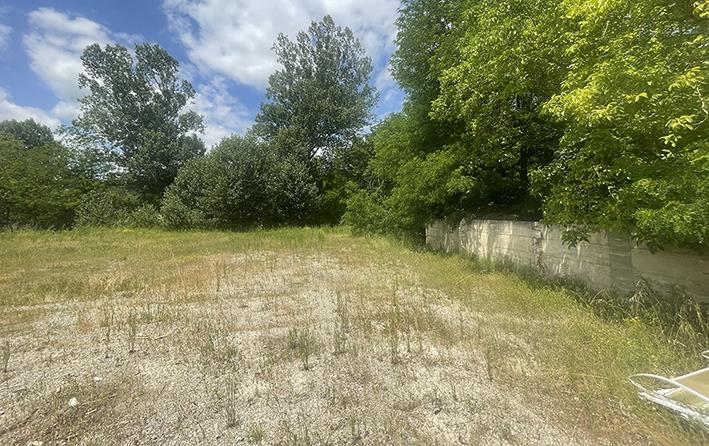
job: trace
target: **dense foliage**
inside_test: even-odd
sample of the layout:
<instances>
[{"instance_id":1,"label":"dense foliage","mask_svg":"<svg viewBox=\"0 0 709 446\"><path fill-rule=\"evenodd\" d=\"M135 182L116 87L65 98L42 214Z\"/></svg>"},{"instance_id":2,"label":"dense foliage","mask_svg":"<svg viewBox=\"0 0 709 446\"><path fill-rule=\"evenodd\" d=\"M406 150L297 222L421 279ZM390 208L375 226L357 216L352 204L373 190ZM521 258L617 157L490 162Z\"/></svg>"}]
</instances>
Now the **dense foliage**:
<instances>
[{"instance_id":1,"label":"dense foliage","mask_svg":"<svg viewBox=\"0 0 709 446\"><path fill-rule=\"evenodd\" d=\"M373 64L350 29L337 26L329 16L299 34L294 42L281 35L273 48L282 67L269 78L268 101L262 105L255 127L246 137L233 136L225 139L207 154L197 134L203 129L202 118L188 108L196 93L190 83L179 78L178 62L157 44L137 44L134 53L120 45L89 45L82 54L84 71L79 77L79 86L89 92L81 100L81 114L71 125L60 129L57 142L49 129L33 122L0 121L0 184L2 212L0 226L31 225L46 227L83 226L164 226L172 228L246 228L277 225L339 223L351 191L364 185L364 175L373 147L362 135L376 100L376 92L369 82Z\"/></svg>"},{"instance_id":2,"label":"dense foliage","mask_svg":"<svg viewBox=\"0 0 709 446\"><path fill-rule=\"evenodd\" d=\"M90 93L81 99L81 114L74 122L74 128L94 137L101 146L111 154L117 168L124 172L124 179L127 187L149 201L155 202L160 199L166 187L171 184L179 169L186 161L204 153L204 144L192 134L203 129L202 118L194 112L184 110L195 94L192 84L178 77L178 62L159 46L146 43L135 46L135 60L128 49L120 45L107 45L102 49L97 43L86 47L82 56L84 71L79 77L79 86Z\"/></svg>"},{"instance_id":3,"label":"dense foliage","mask_svg":"<svg viewBox=\"0 0 709 446\"><path fill-rule=\"evenodd\" d=\"M91 182L77 171L78 164L74 154L54 141L48 128L31 120L21 122L15 121L0 122L0 226L32 226L42 228L58 228L70 226L73 221L75 209L84 193L89 189Z\"/></svg>"},{"instance_id":4,"label":"dense foliage","mask_svg":"<svg viewBox=\"0 0 709 446\"><path fill-rule=\"evenodd\" d=\"M370 186L351 198L346 220L361 227L391 228L400 233L419 231L430 219L458 214L531 218L543 216L546 222L566 225L568 242L577 242L593 230L604 229L628 233L652 246L671 244L700 248L706 245L709 235L709 164L707 86L709 3L617 0L542 0L466 1L404 0L399 21L398 48L393 60L394 75L408 95L403 112L385 120L373 133L374 156L369 166Z\"/></svg>"},{"instance_id":5,"label":"dense foliage","mask_svg":"<svg viewBox=\"0 0 709 446\"><path fill-rule=\"evenodd\" d=\"M362 45L349 28L337 27L332 18L327 16L320 22L313 22L307 32L298 33L296 40L291 42L284 34L280 34L274 48L278 61L283 67L270 76L267 91L268 102L264 103L256 119L255 129L261 137L275 142L280 151L308 164L317 156L328 159L334 156L336 150L351 146L354 138L369 121L371 110L376 100L376 92L369 82L372 70L372 64Z\"/></svg>"},{"instance_id":6,"label":"dense foliage","mask_svg":"<svg viewBox=\"0 0 709 446\"><path fill-rule=\"evenodd\" d=\"M224 140L206 155L187 164L181 171L166 193L162 206L162 213L166 226L174 228L221 228L240 229L263 225L298 224L309 222L311 214L317 203L317 191L305 165L293 157L283 157L272 146L258 142L253 136L233 136Z\"/></svg>"},{"instance_id":7,"label":"dense foliage","mask_svg":"<svg viewBox=\"0 0 709 446\"><path fill-rule=\"evenodd\" d=\"M0 137L15 139L23 144L28 149L46 146L52 144L54 140L51 130L46 126L36 122L32 118L24 121L8 120L0 122Z\"/></svg>"},{"instance_id":8,"label":"dense foliage","mask_svg":"<svg viewBox=\"0 0 709 446\"><path fill-rule=\"evenodd\" d=\"M96 227L100 226L111 227L156 227L161 225L161 218L157 210L153 205L144 203L138 195L116 187L105 186L92 190L83 196L76 210L75 227Z\"/></svg>"},{"instance_id":9,"label":"dense foliage","mask_svg":"<svg viewBox=\"0 0 709 446\"><path fill-rule=\"evenodd\" d=\"M196 91L179 77L178 62L156 44L137 44L134 54L120 45L90 45L83 53L84 72L78 82L89 93L81 101L81 115L54 140L49 129L32 121L0 121L0 225L70 226L97 225L242 228L288 224L348 223L357 231L416 235L434 218L469 215L496 218L540 219L565 226L567 242L576 243L597 229L626 233L654 248L668 244L703 249L709 240L709 109L707 88L709 1L674 2L660 0L402 0L391 71L407 97L402 110L369 127L378 93L371 85L372 62L350 29L338 26L327 16L290 40L281 34L273 47L281 67L269 79L266 99L247 137L228 137L207 154L199 137L203 119L188 109Z\"/></svg>"},{"instance_id":10,"label":"dense foliage","mask_svg":"<svg viewBox=\"0 0 709 446\"><path fill-rule=\"evenodd\" d=\"M537 174L539 194L544 197L545 215L549 220L565 224L626 231L651 244L672 243L682 245L708 244L709 240L709 110L706 71L709 64L708 3L615 0L610 2L566 1L564 11L573 23L563 37L570 68L558 93L544 105L551 117L564 124L564 135L553 162Z\"/></svg>"},{"instance_id":11,"label":"dense foliage","mask_svg":"<svg viewBox=\"0 0 709 446\"><path fill-rule=\"evenodd\" d=\"M369 154L361 140L362 129L371 121L371 111L377 100L376 90L369 84L373 66L362 45L349 28L337 26L329 15L319 22L313 22L307 31L298 33L294 41L281 34L273 48L282 67L270 76L267 91L267 102L262 103L253 131L263 140L267 141L280 153L306 166L322 198L317 209L312 209L312 222L339 224L350 189L349 182L360 180L367 163Z\"/></svg>"}]
</instances>

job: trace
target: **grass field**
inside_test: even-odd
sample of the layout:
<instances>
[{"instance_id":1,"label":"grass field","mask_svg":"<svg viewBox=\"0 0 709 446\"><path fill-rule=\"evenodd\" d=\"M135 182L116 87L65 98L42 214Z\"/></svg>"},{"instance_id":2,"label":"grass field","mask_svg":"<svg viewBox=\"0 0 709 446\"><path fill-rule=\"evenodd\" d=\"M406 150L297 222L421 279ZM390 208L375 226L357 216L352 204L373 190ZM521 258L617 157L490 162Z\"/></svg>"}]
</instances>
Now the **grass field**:
<instances>
[{"instance_id":1,"label":"grass field","mask_svg":"<svg viewBox=\"0 0 709 446\"><path fill-rule=\"evenodd\" d=\"M580 301L576 291L526 280L515 274L487 271L468 258L413 250L386 238L354 238L345 230L289 229L243 233L96 230L54 233L25 231L0 233L0 369L0 421L0 444L247 444L320 445L635 444L698 445L707 440L702 433L639 400L626 380L632 372L648 371L671 375L701 366L697 334L688 326L671 332L640 317L607 318Z\"/></svg>"}]
</instances>

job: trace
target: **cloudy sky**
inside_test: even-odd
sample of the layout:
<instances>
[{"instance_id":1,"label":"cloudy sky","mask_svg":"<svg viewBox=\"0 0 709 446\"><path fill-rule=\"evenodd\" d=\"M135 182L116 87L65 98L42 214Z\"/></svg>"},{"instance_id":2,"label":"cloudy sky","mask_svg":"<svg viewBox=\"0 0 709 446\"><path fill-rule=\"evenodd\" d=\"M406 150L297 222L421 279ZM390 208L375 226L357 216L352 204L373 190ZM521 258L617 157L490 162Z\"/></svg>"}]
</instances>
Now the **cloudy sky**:
<instances>
[{"instance_id":1,"label":"cloudy sky","mask_svg":"<svg viewBox=\"0 0 709 446\"><path fill-rule=\"evenodd\" d=\"M338 24L349 26L364 44L376 65L372 80L382 95L376 113L379 117L401 108L402 94L393 81L388 70L388 62L392 52L398 0L127 0L119 1L67 0L63 1L3 0L0 4L0 120L33 118L52 127L69 122L78 112L77 100L82 94L76 81L81 68L80 55L84 47L92 43L120 43L128 46L145 41L160 44L179 60L183 74L196 87L197 95L193 108L204 116L206 127L204 138L209 146L233 132L242 132L251 125L264 94L268 77L278 66L270 49L279 31L291 36L327 14L332 15Z\"/></svg>"}]
</instances>

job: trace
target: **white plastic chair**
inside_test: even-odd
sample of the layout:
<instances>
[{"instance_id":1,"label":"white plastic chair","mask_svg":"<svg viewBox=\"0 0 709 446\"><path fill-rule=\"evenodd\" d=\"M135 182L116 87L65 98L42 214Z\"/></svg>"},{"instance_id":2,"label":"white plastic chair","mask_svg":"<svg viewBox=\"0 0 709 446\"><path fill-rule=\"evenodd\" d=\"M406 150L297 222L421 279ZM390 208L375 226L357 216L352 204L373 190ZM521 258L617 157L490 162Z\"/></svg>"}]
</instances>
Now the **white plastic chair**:
<instances>
[{"instance_id":1,"label":"white plastic chair","mask_svg":"<svg viewBox=\"0 0 709 446\"><path fill-rule=\"evenodd\" d=\"M709 430L709 367L707 367L678 377L670 378L652 374L638 374L630 376L629 380L639 391L639 396L647 400L678 413L688 419L700 422ZM709 360L709 351L704 351L701 355ZM643 385L643 383L655 383L655 386Z\"/></svg>"}]
</instances>

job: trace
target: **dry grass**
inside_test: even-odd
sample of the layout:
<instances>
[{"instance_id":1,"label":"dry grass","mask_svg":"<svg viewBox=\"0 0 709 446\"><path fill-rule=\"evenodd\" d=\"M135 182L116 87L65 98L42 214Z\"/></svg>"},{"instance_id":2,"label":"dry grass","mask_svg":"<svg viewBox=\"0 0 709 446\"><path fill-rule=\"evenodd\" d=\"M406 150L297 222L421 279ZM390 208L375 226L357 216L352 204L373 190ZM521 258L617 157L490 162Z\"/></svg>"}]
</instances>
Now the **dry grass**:
<instances>
[{"instance_id":1,"label":"dry grass","mask_svg":"<svg viewBox=\"0 0 709 446\"><path fill-rule=\"evenodd\" d=\"M0 366L8 366L0 375L0 443L24 445L36 440L49 444L232 444L236 443L296 445L373 444L413 445L540 444L702 444L703 434L638 400L625 379L631 372L646 371L673 374L701 365L690 346L680 345L657 326L637 318L603 319L566 290L532 284L514 275L476 270L465 258L413 251L383 238L354 238L340 230L295 229L246 233L131 231L24 232L0 233Z\"/></svg>"}]
</instances>

